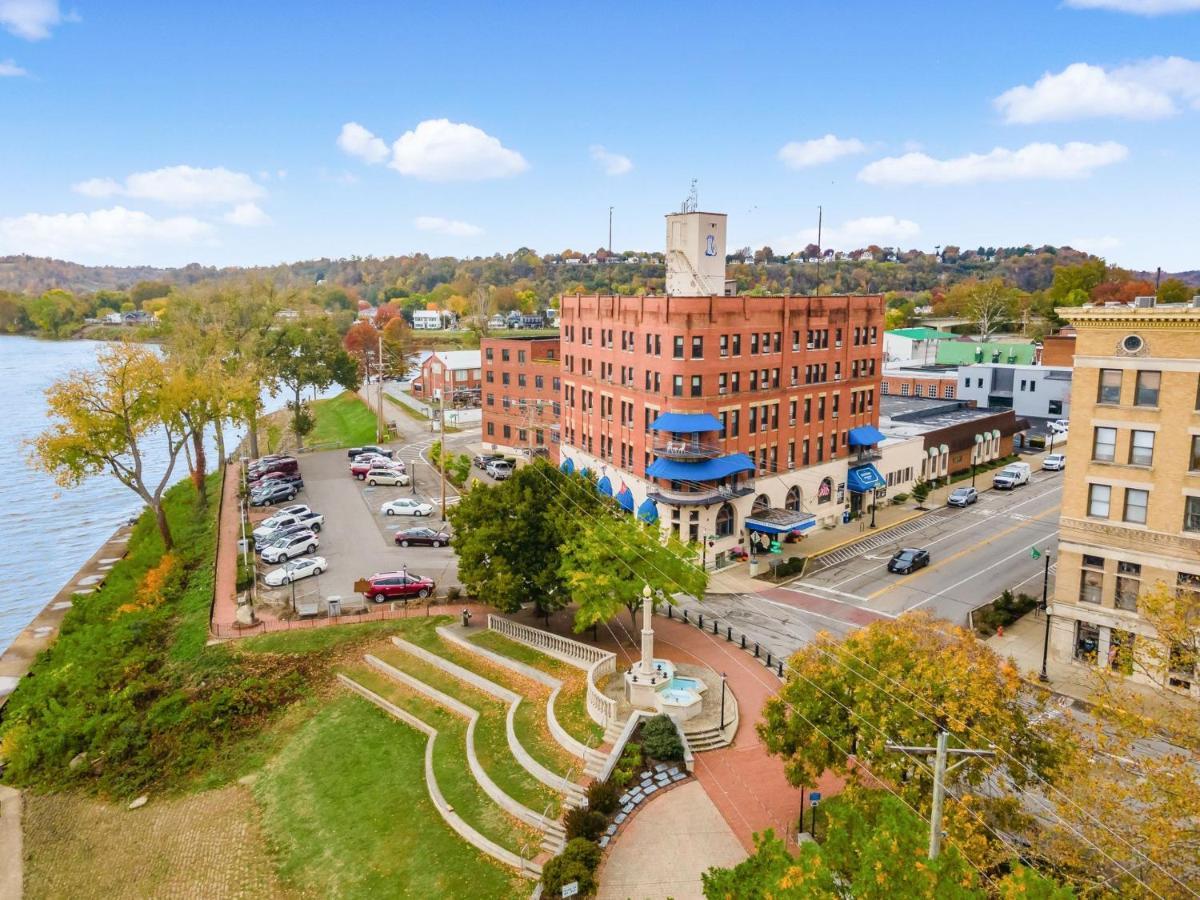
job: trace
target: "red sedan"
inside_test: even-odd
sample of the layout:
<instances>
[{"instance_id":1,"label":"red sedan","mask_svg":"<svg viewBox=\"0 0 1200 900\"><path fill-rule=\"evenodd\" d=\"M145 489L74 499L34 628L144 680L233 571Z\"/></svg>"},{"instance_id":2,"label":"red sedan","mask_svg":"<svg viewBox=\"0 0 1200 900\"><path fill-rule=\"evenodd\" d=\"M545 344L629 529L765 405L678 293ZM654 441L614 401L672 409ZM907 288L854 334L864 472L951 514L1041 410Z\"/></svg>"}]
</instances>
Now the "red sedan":
<instances>
[{"instance_id":1,"label":"red sedan","mask_svg":"<svg viewBox=\"0 0 1200 900\"><path fill-rule=\"evenodd\" d=\"M357 460L350 465L349 470L352 475L360 480L365 479L367 472L374 468L390 468L402 473L406 471L403 463L378 457L372 460Z\"/></svg>"},{"instance_id":2,"label":"red sedan","mask_svg":"<svg viewBox=\"0 0 1200 900\"><path fill-rule=\"evenodd\" d=\"M432 595L436 587L435 583L432 579L402 572L377 573L368 579L368 589L363 591L363 595L377 604L390 600L399 599L407 600L412 595L423 599Z\"/></svg>"}]
</instances>

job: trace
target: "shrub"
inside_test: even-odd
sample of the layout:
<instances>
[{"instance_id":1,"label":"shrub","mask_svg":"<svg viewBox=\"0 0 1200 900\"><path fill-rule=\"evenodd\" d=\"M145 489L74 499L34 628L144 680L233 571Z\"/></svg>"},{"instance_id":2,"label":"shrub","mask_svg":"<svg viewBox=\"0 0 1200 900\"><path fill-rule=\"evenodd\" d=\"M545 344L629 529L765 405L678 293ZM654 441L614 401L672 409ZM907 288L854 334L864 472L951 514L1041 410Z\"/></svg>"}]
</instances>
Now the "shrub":
<instances>
[{"instance_id":1,"label":"shrub","mask_svg":"<svg viewBox=\"0 0 1200 900\"><path fill-rule=\"evenodd\" d=\"M563 885L578 881L579 889L578 896L588 897L594 894L597 886L593 875L599 863L601 855L600 848L592 841L580 838L576 838L569 841L561 854L544 863L542 876L543 896L549 897L560 896Z\"/></svg>"},{"instance_id":2,"label":"shrub","mask_svg":"<svg viewBox=\"0 0 1200 900\"><path fill-rule=\"evenodd\" d=\"M640 768L643 761L641 744L634 742L628 742L624 749L619 763L622 767L626 767L632 769Z\"/></svg>"},{"instance_id":3,"label":"shrub","mask_svg":"<svg viewBox=\"0 0 1200 900\"><path fill-rule=\"evenodd\" d=\"M923 480L916 482L912 489L912 496L919 504L924 502L931 490L929 483Z\"/></svg>"},{"instance_id":4,"label":"shrub","mask_svg":"<svg viewBox=\"0 0 1200 900\"><path fill-rule=\"evenodd\" d=\"M610 776L609 782L618 788L623 789L632 781L634 771L630 768L623 768L617 767Z\"/></svg>"},{"instance_id":5,"label":"shrub","mask_svg":"<svg viewBox=\"0 0 1200 900\"><path fill-rule=\"evenodd\" d=\"M667 715L658 715L646 721L642 728L642 740L646 754L654 758L665 760L678 760L683 758L683 747L674 724Z\"/></svg>"},{"instance_id":6,"label":"shrub","mask_svg":"<svg viewBox=\"0 0 1200 900\"><path fill-rule=\"evenodd\" d=\"M446 599L449 601L454 601L458 599L462 596L461 588L457 586L451 586L447 591Z\"/></svg>"},{"instance_id":7,"label":"shrub","mask_svg":"<svg viewBox=\"0 0 1200 900\"><path fill-rule=\"evenodd\" d=\"M893 503L897 504L901 504L905 502L909 497L909 493L901 492L894 495L893 499Z\"/></svg>"},{"instance_id":8,"label":"shrub","mask_svg":"<svg viewBox=\"0 0 1200 900\"><path fill-rule=\"evenodd\" d=\"M591 840L598 838L607 825L607 817L602 813L586 808L576 808L570 810L564 817L563 822L567 838L584 838Z\"/></svg>"},{"instance_id":9,"label":"shrub","mask_svg":"<svg viewBox=\"0 0 1200 900\"><path fill-rule=\"evenodd\" d=\"M619 789L612 782L592 781L587 790L588 808L604 814L611 814L618 808Z\"/></svg>"}]
</instances>

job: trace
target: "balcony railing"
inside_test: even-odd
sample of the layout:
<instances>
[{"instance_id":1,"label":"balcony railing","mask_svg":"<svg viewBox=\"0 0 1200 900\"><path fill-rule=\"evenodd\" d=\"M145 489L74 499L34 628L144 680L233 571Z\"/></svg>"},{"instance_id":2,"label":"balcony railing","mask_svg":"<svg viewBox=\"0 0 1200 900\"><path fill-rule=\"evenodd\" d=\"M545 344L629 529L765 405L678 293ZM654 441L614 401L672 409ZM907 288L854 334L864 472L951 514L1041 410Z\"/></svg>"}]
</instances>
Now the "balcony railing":
<instances>
[{"instance_id":1,"label":"balcony railing","mask_svg":"<svg viewBox=\"0 0 1200 900\"><path fill-rule=\"evenodd\" d=\"M878 461L883 458L883 454L880 449L873 447L857 448L852 460L857 463L866 463Z\"/></svg>"},{"instance_id":2,"label":"balcony railing","mask_svg":"<svg viewBox=\"0 0 1200 900\"><path fill-rule=\"evenodd\" d=\"M719 446L705 442L690 440L659 440L654 446L653 450L656 455L663 458L683 460L710 459L721 455L725 452Z\"/></svg>"},{"instance_id":3,"label":"balcony railing","mask_svg":"<svg viewBox=\"0 0 1200 900\"><path fill-rule=\"evenodd\" d=\"M648 492L649 499L674 505L706 505L733 499L754 493L754 481L745 481L733 486L715 486L709 489L702 489L688 491L676 490L655 485Z\"/></svg>"}]
</instances>

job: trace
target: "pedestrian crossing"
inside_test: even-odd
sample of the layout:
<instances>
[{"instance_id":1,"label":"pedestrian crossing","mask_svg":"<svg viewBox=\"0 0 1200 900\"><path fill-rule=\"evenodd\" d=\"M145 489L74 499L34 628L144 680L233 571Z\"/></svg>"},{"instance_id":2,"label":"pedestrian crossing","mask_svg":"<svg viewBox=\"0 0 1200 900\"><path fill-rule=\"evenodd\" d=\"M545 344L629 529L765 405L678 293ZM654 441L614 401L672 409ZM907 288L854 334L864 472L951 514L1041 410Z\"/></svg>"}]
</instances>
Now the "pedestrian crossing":
<instances>
[{"instance_id":1,"label":"pedestrian crossing","mask_svg":"<svg viewBox=\"0 0 1200 900\"><path fill-rule=\"evenodd\" d=\"M810 563L809 575L861 556L880 547L896 545L897 539L919 532L932 525L940 524L946 517L945 512L933 512L913 520L814 558Z\"/></svg>"}]
</instances>

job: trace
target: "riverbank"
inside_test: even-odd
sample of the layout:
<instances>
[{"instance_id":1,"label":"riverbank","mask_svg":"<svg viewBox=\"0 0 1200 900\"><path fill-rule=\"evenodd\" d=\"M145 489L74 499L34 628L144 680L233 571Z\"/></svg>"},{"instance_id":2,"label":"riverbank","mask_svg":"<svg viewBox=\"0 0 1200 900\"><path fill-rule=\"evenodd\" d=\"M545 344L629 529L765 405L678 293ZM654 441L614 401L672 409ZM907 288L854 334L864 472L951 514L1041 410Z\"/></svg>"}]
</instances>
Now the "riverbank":
<instances>
[{"instance_id":1,"label":"riverbank","mask_svg":"<svg viewBox=\"0 0 1200 900\"><path fill-rule=\"evenodd\" d=\"M0 655L0 708L2 708L23 677L28 673L38 655L50 645L58 635L62 622L77 596L91 594L102 585L108 572L126 553L132 525L126 524L117 528L113 535L98 548L92 556L64 585Z\"/></svg>"}]
</instances>

